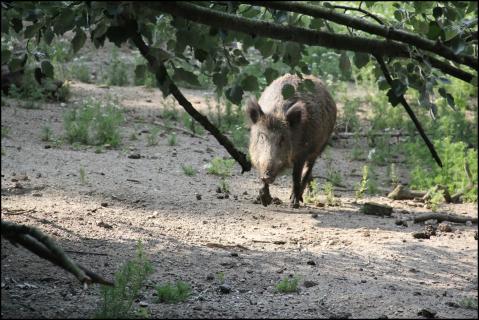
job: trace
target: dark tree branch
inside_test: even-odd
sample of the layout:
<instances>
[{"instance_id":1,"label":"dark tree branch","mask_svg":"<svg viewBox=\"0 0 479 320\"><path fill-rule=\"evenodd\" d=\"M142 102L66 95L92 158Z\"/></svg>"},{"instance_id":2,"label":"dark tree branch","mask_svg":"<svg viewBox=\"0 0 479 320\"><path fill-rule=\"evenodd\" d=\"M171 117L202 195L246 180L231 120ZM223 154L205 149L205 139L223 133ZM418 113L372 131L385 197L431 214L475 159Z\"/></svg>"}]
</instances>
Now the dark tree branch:
<instances>
[{"instance_id":1,"label":"dark tree branch","mask_svg":"<svg viewBox=\"0 0 479 320\"><path fill-rule=\"evenodd\" d=\"M170 14L203 24L225 29L232 30L249 34L265 36L274 39L286 41L291 41L304 44L321 46L341 50L347 50L372 54L378 54L382 56L412 58L408 46L402 43L389 40L380 40L337 34L297 27L280 25L268 22L240 17L232 14L224 13L186 2L173 2L163 1L160 3L148 3L163 12ZM459 76L461 80L470 82L473 76L461 70L451 66L447 67L445 63L431 63L431 65L436 66L443 71L455 76ZM334 11L328 10L326 11L334 13Z\"/></svg>"},{"instance_id":2,"label":"dark tree branch","mask_svg":"<svg viewBox=\"0 0 479 320\"><path fill-rule=\"evenodd\" d=\"M380 18L373 14L359 7L359 8L352 7L339 5L334 5L333 8L336 9L344 9L345 11L349 10L352 11L356 11L360 12L373 19L377 22L382 25L384 25L383 21Z\"/></svg>"},{"instance_id":3,"label":"dark tree branch","mask_svg":"<svg viewBox=\"0 0 479 320\"><path fill-rule=\"evenodd\" d=\"M459 54L455 54L453 50L439 42L435 42L431 40L423 38L417 35L406 31L380 25L373 24L362 19L336 12L331 9L327 9L322 7L301 2L271 1L254 2L250 1L245 2L256 5L260 5L265 7L299 13L306 14L316 18L322 18L344 25L373 34L381 36L391 40L395 40L407 44L415 46L420 49L432 52L457 63L464 64L476 70L478 66L477 57ZM368 12L361 9L357 11Z\"/></svg>"},{"instance_id":4,"label":"dark tree branch","mask_svg":"<svg viewBox=\"0 0 479 320\"><path fill-rule=\"evenodd\" d=\"M296 42L311 45L321 46L341 50L348 50L373 54L377 53L383 56L400 57L410 57L408 46L398 42L356 37L298 27L278 25L270 22L240 17L235 15L213 10L194 4L186 2L179 2L161 1L163 2L148 3L163 12L192 21L211 26L250 34L264 36L279 40Z\"/></svg>"},{"instance_id":5,"label":"dark tree branch","mask_svg":"<svg viewBox=\"0 0 479 320\"><path fill-rule=\"evenodd\" d=\"M63 249L56 245L52 239L35 228L23 225L19 225L5 221L1 221L1 231L2 237L9 240L14 245L19 244L39 256L49 261L71 273L81 282L85 284L94 283L98 283L113 286L113 283L90 271L86 268L76 263L67 256L63 250Z\"/></svg>"},{"instance_id":6,"label":"dark tree branch","mask_svg":"<svg viewBox=\"0 0 479 320\"><path fill-rule=\"evenodd\" d=\"M181 106L186 110L189 115L197 121L208 131L214 136L217 140L242 167L242 173L251 170L251 163L247 158L245 154L237 150L227 137L222 134L208 119L207 117L198 112L184 96L168 75L166 68L163 63L159 62L154 56L149 53L149 48L143 40L139 33L134 33L131 37L131 39L135 44L144 58L148 61L151 69L155 74L158 81L162 84L168 84L168 90L176 99Z\"/></svg>"},{"instance_id":7,"label":"dark tree branch","mask_svg":"<svg viewBox=\"0 0 479 320\"><path fill-rule=\"evenodd\" d=\"M419 133L429 149L433 157L439 166L442 167L442 163L440 158L437 153L433 145L428 138L421 125L411 108L402 94L399 100L404 107L410 117L413 121ZM384 75L387 81L392 89L392 79L385 63L382 57L378 55L374 55L379 64Z\"/></svg>"}]
</instances>

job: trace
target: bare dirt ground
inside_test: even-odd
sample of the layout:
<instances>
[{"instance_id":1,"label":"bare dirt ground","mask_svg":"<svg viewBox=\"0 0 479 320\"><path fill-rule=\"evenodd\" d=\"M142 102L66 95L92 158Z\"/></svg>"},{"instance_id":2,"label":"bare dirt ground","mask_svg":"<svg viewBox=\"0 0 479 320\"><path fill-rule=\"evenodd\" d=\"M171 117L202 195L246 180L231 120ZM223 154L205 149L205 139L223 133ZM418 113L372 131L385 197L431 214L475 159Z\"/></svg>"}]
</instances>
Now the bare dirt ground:
<instances>
[{"instance_id":1,"label":"bare dirt ground","mask_svg":"<svg viewBox=\"0 0 479 320\"><path fill-rule=\"evenodd\" d=\"M365 318L421 318L421 309L430 309L439 318L478 318L477 310L463 308L458 304L465 298L478 299L478 244L474 237L477 225L451 224L453 232L440 232L428 239L414 239L412 233L424 228L423 224L406 227L395 225L395 217L429 211L413 201L393 201L383 196L367 197L355 203L353 187L359 180L363 162L349 160L353 141L335 140L329 150L336 169L340 170L346 190L336 189L341 206L320 208L307 206L296 209L288 208L291 176L281 177L271 188L272 196L277 196L284 203L267 207L253 203L260 185L255 172L241 173L238 165L229 181L231 193L226 199L215 191L221 178L207 174L205 166L214 156L227 156L226 152L210 134L204 140L178 131L177 146L168 146L166 135L160 138L158 146L148 146L145 133L139 134L158 118L164 102L160 93L140 87L104 88L74 82L72 86L72 99L64 105L58 103L42 104L41 109L24 109L11 99L1 109L1 125L10 128L9 136L2 139L1 178L2 219L37 227L54 238L76 261L109 278L134 254L137 241L141 239L155 270L134 306L146 306L152 318L319 318L342 317ZM95 286L85 290L73 276L26 251L2 240L1 263L1 318L92 318L100 300L99 290ZM41 141L40 134L42 126L50 125L56 137L63 134L62 113L86 97L104 99L109 95L116 96L126 111L127 122L122 126L123 147L96 154L94 146L75 150L69 145L47 148L51 143ZM184 280L192 286L193 292L188 300L179 304L157 303L154 288L156 284ZM368 216L360 212L360 203L370 200L394 206L393 217ZM477 204L442 204L438 211L477 217ZM276 292L276 284L287 275L300 276L299 293L284 294ZM185 90L187 97L200 109L204 110L204 92ZM191 164L199 172L190 178L183 173L181 164ZM231 293L220 293L218 275L221 271ZM324 176L326 165L320 158L314 170L314 175ZM401 180L407 181L406 167L398 163ZM85 168L87 183L82 185L79 175L80 166ZM386 168L379 168L377 173L386 182ZM140 153L141 159L127 158L132 153ZM138 140L128 139L132 132L138 133ZM384 182L384 195L390 187Z\"/></svg>"}]
</instances>

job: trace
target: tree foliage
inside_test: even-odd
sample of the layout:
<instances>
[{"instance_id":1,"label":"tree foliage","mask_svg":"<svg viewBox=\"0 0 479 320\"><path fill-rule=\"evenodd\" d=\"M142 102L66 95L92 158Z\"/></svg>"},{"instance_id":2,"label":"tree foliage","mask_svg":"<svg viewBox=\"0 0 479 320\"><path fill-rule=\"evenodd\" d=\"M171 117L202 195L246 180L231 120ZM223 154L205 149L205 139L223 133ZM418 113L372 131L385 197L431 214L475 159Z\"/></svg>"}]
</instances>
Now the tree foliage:
<instances>
[{"instance_id":1,"label":"tree foliage","mask_svg":"<svg viewBox=\"0 0 479 320\"><path fill-rule=\"evenodd\" d=\"M165 96L170 95L175 81L198 86L198 75L205 75L210 79L218 95L224 96L235 104L240 104L247 94L256 94L279 75L284 73L309 74L313 71L309 61L313 61L315 53L325 47L339 55L338 66L346 76L353 66L361 69L373 63L378 86L387 95L392 106L402 103L410 115L414 114L403 103L405 93L412 89L419 93L420 106L433 111L437 109L431 98L436 93L446 98L450 106L454 108L454 97L445 89L452 76L477 86L477 2L470 1L435 2L431 1L399 2L286 2L271 1L257 2L208 1L196 2L157 2L33 1L29 2L2 2L2 34L16 34L37 45L43 42L50 44L54 37L73 32L71 44L73 52L80 51L88 37L98 49L107 39L119 47L127 41L137 46L145 57L149 55L148 64L137 68L138 72L148 69L156 75L160 88ZM2 64L7 64L12 71L20 69L26 55L32 55L45 76L53 77L53 67L47 53L27 48L18 55L2 42ZM294 94L287 86L282 93L287 96ZM308 90L309 86L306 82L298 90Z\"/></svg>"}]
</instances>

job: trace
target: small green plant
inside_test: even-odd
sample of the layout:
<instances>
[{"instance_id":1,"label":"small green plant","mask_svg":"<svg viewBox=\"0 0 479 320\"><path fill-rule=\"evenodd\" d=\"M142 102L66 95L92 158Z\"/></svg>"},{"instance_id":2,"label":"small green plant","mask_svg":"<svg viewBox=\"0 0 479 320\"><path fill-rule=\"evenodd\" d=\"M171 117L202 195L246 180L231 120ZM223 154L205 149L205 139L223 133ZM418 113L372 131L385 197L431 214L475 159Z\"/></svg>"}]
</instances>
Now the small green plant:
<instances>
[{"instance_id":1,"label":"small green plant","mask_svg":"<svg viewBox=\"0 0 479 320\"><path fill-rule=\"evenodd\" d=\"M83 166L81 166L79 170L80 180L81 184L85 184L86 182L86 174L85 170Z\"/></svg>"},{"instance_id":2,"label":"small green plant","mask_svg":"<svg viewBox=\"0 0 479 320\"><path fill-rule=\"evenodd\" d=\"M167 283L156 288L156 289L159 302L170 303L176 303L181 302L187 300L191 293L191 288L186 282L178 281L174 284Z\"/></svg>"},{"instance_id":3,"label":"small green plant","mask_svg":"<svg viewBox=\"0 0 479 320\"><path fill-rule=\"evenodd\" d=\"M220 192L229 194L230 190L229 184L225 177L222 177L219 183L218 188Z\"/></svg>"},{"instance_id":4,"label":"small green plant","mask_svg":"<svg viewBox=\"0 0 479 320\"><path fill-rule=\"evenodd\" d=\"M335 198L334 193L334 188L332 183L328 182L324 185L323 189L326 196L326 204L330 206L335 206L339 205L339 200Z\"/></svg>"},{"instance_id":5,"label":"small green plant","mask_svg":"<svg viewBox=\"0 0 479 320\"><path fill-rule=\"evenodd\" d=\"M449 136L445 138L432 141L443 163L442 169L436 165L428 153L428 149L419 142L409 143L405 144L408 164L411 169L411 187L420 190L426 190L437 185L445 185L451 194L464 190L463 200L473 202L477 202L478 170L478 154L476 149L472 148L468 148L466 144L462 142L452 142Z\"/></svg>"},{"instance_id":6,"label":"small green plant","mask_svg":"<svg viewBox=\"0 0 479 320\"><path fill-rule=\"evenodd\" d=\"M91 73L87 65L83 63L76 63L72 64L69 70L70 73L72 78L84 83L91 83Z\"/></svg>"},{"instance_id":7,"label":"small green plant","mask_svg":"<svg viewBox=\"0 0 479 320\"><path fill-rule=\"evenodd\" d=\"M397 173L396 167L394 163L392 163L388 168L390 181L393 188L398 184L399 184L399 177Z\"/></svg>"},{"instance_id":8,"label":"small green plant","mask_svg":"<svg viewBox=\"0 0 479 320\"><path fill-rule=\"evenodd\" d=\"M109 85L122 86L128 85L129 81L128 80L127 67L128 67L125 63L120 60L118 53L118 50L115 46L112 51L111 60L110 66L108 72L108 78L107 82Z\"/></svg>"},{"instance_id":9,"label":"small green plant","mask_svg":"<svg viewBox=\"0 0 479 320\"><path fill-rule=\"evenodd\" d=\"M96 313L95 318L104 319L108 319L129 318L132 305L134 301L137 297L147 277L152 273L153 269L151 263L144 253L143 247L141 242L137 243L136 257L132 260L123 265L121 269L116 273L115 280L115 286L113 287L101 285L101 293L102 301L100 306Z\"/></svg>"},{"instance_id":10,"label":"small green plant","mask_svg":"<svg viewBox=\"0 0 479 320\"><path fill-rule=\"evenodd\" d=\"M221 272L217 272L217 275L216 273L219 282L220 284L224 284L225 282L225 276L223 271L219 271Z\"/></svg>"},{"instance_id":11,"label":"small green plant","mask_svg":"<svg viewBox=\"0 0 479 320\"><path fill-rule=\"evenodd\" d=\"M51 128L48 126L43 126L41 130L41 140L44 141L52 141L53 132Z\"/></svg>"},{"instance_id":12,"label":"small green plant","mask_svg":"<svg viewBox=\"0 0 479 320\"><path fill-rule=\"evenodd\" d=\"M426 201L426 206L434 212L436 212L440 204L444 202L444 192L441 188L434 187L429 190L428 194L428 198Z\"/></svg>"},{"instance_id":13,"label":"small green plant","mask_svg":"<svg viewBox=\"0 0 479 320\"><path fill-rule=\"evenodd\" d=\"M341 186L342 182L342 176L340 172L336 170L328 170L327 174L327 178L329 182L330 182L335 186Z\"/></svg>"},{"instance_id":14,"label":"small green plant","mask_svg":"<svg viewBox=\"0 0 479 320\"><path fill-rule=\"evenodd\" d=\"M159 127L155 127L151 129L147 137L147 145L149 146L153 146L158 144L158 137L160 130L160 128ZM136 135L135 136L136 138Z\"/></svg>"},{"instance_id":15,"label":"small green plant","mask_svg":"<svg viewBox=\"0 0 479 320\"><path fill-rule=\"evenodd\" d=\"M175 146L177 143L176 135L177 134L173 133L168 137L168 145L171 146Z\"/></svg>"},{"instance_id":16,"label":"small green plant","mask_svg":"<svg viewBox=\"0 0 479 320\"><path fill-rule=\"evenodd\" d=\"M71 95L71 90L70 85L69 83L65 81L60 88L57 89L55 97L57 101L63 102L68 101Z\"/></svg>"},{"instance_id":17,"label":"small green plant","mask_svg":"<svg viewBox=\"0 0 479 320\"><path fill-rule=\"evenodd\" d=\"M164 109L163 109L161 117L166 120L173 121L175 122L179 120L179 112L175 107L175 102L169 99L166 99L164 105Z\"/></svg>"},{"instance_id":18,"label":"small green plant","mask_svg":"<svg viewBox=\"0 0 479 320\"><path fill-rule=\"evenodd\" d=\"M317 179L313 179L309 184L308 187L305 191L303 196L304 202L318 206L323 204L320 199L320 194L318 186Z\"/></svg>"},{"instance_id":19,"label":"small green plant","mask_svg":"<svg viewBox=\"0 0 479 320\"><path fill-rule=\"evenodd\" d=\"M466 297L462 299L457 303L462 307L468 309L472 309L477 310L478 308L478 301L477 297Z\"/></svg>"},{"instance_id":20,"label":"small green plant","mask_svg":"<svg viewBox=\"0 0 479 320\"><path fill-rule=\"evenodd\" d=\"M182 165L182 169L185 175L189 176L193 176L196 175L196 170L190 165Z\"/></svg>"},{"instance_id":21,"label":"small green plant","mask_svg":"<svg viewBox=\"0 0 479 320\"><path fill-rule=\"evenodd\" d=\"M353 100L346 100L344 104L343 123L344 128L344 132L351 132L355 131L359 129L359 120L357 116L358 108L359 110L360 101L357 99Z\"/></svg>"},{"instance_id":22,"label":"small green plant","mask_svg":"<svg viewBox=\"0 0 479 320\"><path fill-rule=\"evenodd\" d=\"M356 185L355 190L356 188L355 195L356 199L359 199L363 197L365 192L369 194L373 194L377 193L377 186L376 182L374 178L374 174L368 165L364 165L362 171L362 178L359 184Z\"/></svg>"},{"instance_id":23,"label":"small green plant","mask_svg":"<svg viewBox=\"0 0 479 320\"><path fill-rule=\"evenodd\" d=\"M136 132L132 132L129 137L130 140L135 141L133 140L138 140L137 134Z\"/></svg>"},{"instance_id":24,"label":"small green plant","mask_svg":"<svg viewBox=\"0 0 479 320\"><path fill-rule=\"evenodd\" d=\"M10 129L11 128L5 127L1 127L1 137L2 139L6 137L9 137Z\"/></svg>"},{"instance_id":25,"label":"small green plant","mask_svg":"<svg viewBox=\"0 0 479 320\"><path fill-rule=\"evenodd\" d=\"M352 148L351 153L351 160L364 160L365 158L364 150L356 145Z\"/></svg>"},{"instance_id":26,"label":"small green plant","mask_svg":"<svg viewBox=\"0 0 479 320\"><path fill-rule=\"evenodd\" d=\"M219 157L215 157L214 160L213 158L207 168L207 173L223 177L231 176L232 172L232 170L235 164L235 160L233 159L223 159Z\"/></svg>"},{"instance_id":27,"label":"small green plant","mask_svg":"<svg viewBox=\"0 0 479 320\"><path fill-rule=\"evenodd\" d=\"M27 109L39 109L39 105L38 102L45 101L45 91L42 87L35 79L33 74L33 70L28 69L24 75L23 85L19 89L16 85L12 84L9 91L9 96L13 98L18 99L24 100L24 103L20 106Z\"/></svg>"},{"instance_id":28,"label":"small green plant","mask_svg":"<svg viewBox=\"0 0 479 320\"><path fill-rule=\"evenodd\" d=\"M276 286L276 288L279 292L284 293L288 293L297 292L300 279L296 276L292 277L284 277Z\"/></svg>"},{"instance_id":29,"label":"small green plant","mask_svg":"<svg viewBox=\"0 0 479 320\"><path fill-rule=\"evenodd\" d=\"M64 125L66 133L66 138L68 142L72 144L76 142L87 145L97 145L108 144L113 147L119 146L121 141L119 127L124 121L122 112L111 103L106 106L101 105L99 101L88 100L79 108L67 111L64 115Z\"/></svg>"}]
</instances>

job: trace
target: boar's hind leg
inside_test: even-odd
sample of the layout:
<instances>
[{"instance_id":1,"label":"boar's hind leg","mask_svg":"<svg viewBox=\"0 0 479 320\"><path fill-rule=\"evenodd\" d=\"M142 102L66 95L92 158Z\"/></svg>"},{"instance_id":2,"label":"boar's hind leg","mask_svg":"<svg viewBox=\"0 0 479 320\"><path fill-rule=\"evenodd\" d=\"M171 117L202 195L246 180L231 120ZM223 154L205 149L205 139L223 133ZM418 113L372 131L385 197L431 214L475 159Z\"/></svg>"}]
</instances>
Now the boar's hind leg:
<instances>
[{"instance_id":1,"label":"boar's hind leg","mask_svg":"<svg viewBox=\"0 0 479 320\"><path fill-rule=\"evenodd\" d=\"M309 184L312 179L312 170L315 163L315 159L311 160L308 160L304 165L301 181L300 200L303 201L302 195L303 195L305 189Z\"/></svg>"},{"instance_id":2,"label":"boar's hind leg","mask_svg":"<svg viewBox=\"0 0 479 320\"><path fill-rule=\"evenodd\" d=\"M302 201L301 179L302 172L304 167L305 162L304 158L299 160L295 161L293 167L293 188L291 196L291 206L294 208L299 208L299 202Z\"/></svg>"}]
</instances>

